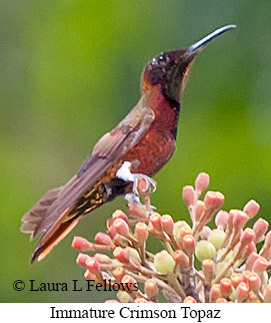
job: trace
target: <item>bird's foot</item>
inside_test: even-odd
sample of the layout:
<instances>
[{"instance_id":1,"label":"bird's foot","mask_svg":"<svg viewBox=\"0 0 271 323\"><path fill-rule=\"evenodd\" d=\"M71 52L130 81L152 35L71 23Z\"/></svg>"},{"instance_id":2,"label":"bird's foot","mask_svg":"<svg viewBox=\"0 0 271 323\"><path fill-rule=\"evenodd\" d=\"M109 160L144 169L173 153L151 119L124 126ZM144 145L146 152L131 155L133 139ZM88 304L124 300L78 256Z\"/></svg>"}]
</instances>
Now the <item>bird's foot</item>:
<instances>
[{"instance_id":1,"label":"bird's foot","mask_svg":"<svg viewBox=\"0 0 271 323\"><path fill-rule=\"evenodd\" d=\"M156 209L150 205L150 194L156 190L157 184L152 178L144 174L136 173L131 173L130 168L132 163L125 161L119 170L117 171L116 176L121 179L128 182L133 182L132 191L124 196L130 206L133 203L141 204L140 197L143 197L147 209L151 210Z\"/></svg>"},{"instance_id":2,"label":"bird's foot","mask_svg":"<svg viewBox=\"0 0 271 323\"><path fill-rule=\"evenodd\" d=\"M153 192L156 190L157 184L155 180L148 176L143 174L133 174L134 178L133 187L133 192L134 192L138 195L144 197L145 194L148 194Z\"/></svg>"}]
</instances>

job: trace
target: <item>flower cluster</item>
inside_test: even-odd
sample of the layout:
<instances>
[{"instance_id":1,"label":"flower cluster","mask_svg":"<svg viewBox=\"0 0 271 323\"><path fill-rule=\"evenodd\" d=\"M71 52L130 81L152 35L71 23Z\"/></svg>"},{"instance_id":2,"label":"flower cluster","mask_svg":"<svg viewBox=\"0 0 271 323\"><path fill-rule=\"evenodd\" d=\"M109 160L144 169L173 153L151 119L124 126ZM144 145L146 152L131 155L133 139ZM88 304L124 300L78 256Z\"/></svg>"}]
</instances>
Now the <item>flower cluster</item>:
<instances>
[{"instance_id":1,"label":"flower cluster","mask_svg":"<svg viewBox=\"0 0 271 323\"><path fill-rule=\"evenodd\" d=\"M258 218L252 228L245 227L248 220L256 216L259 210L259 204L252 200L247 203L242 210L233 209L228 212L220 209L224 201L224 196L219 192L208 191L201 201L202 192L209 186L209 175L205 173L200 173L195 182L195 187L186 185L183 189L183 198L191 218L191 225L182 220L175 222L169 214L162 215L154 211L150 204L150 190L146 189L147 183L143 180L138 182L138 191L144 202L143 204L133 203L128 208L129 218L122 210L117 210L107 222L107 233L98 232L95 237L95 244L81 237L75 237L72 246L81 251L95 251L95 256L90 256L85 253L78 253L77 264L85 268L85 278L103 286L116 286L118 302L159 302L164 298L169 302L181 302L188 303L205 302L271 302L271 279L267 276L270 269L271 251L271 231L267 232L269 224L265 219ZM146 249L146 243L150 235L156 239L162 250L155 254ZM207 225L213 218L215 222L215 229ZM111 257L99 251L108 251Z\"/></svg>"}]
</instances>

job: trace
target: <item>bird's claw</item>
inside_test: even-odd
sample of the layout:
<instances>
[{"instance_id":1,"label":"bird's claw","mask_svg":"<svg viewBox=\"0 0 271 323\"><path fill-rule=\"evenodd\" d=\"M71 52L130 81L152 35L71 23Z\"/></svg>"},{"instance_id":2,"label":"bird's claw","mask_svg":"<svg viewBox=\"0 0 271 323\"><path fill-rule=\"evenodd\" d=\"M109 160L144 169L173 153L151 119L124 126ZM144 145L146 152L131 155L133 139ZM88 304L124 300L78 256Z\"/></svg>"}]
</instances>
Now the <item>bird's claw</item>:
<instances>
[{"instance_id":1,"label":"bird's claw","mask_svg":"<svg viewBox=\"0 0 271 323\"><path fill-rule=\"evenodd\" d=\"M130 205L134 203L141 204L140 200L140 196L144 197L145 203L146 204L148 204L148 208L152 210L156 209L155 208L149 204L150 200L150 194L156 190L157 184L155 180L154 180L150 177L144 174L136 173L131 173L130 168L132 163L125 161L120 168L117 173L116 176L121 179L128 182L133 182L132 191L124 196L127 201L128 205ZM143 180L144 182L141 181Z\"/></svg>"},{"instance_id":2,"label":"bird's claw","mask_svg":"<svg viewBox=\"0 0 271 323\"><path fill-rule=\"evenodd\" d=\"M133 174L134 178L133 187L133 193L134 191L137 195L141 195L138 188L139 181L143 179L145 182L145 187L141 188L140 189L140 190L143 194L148 192L149 190L150 192L151 193L156 191L157 185L156 181L154 180L150 177L146 175L142 174Z\"/></svg>"}]
</instances>

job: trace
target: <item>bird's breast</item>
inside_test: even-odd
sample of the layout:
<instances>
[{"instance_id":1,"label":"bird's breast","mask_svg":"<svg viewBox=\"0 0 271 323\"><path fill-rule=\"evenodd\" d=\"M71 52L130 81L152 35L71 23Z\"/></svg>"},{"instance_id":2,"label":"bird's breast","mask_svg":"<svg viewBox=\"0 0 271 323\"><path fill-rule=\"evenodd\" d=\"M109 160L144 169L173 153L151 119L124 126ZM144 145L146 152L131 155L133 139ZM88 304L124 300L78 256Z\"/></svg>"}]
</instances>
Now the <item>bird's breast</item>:
<instances>
[{"instance_id":1,"label":"bird's breast","mask_svg":"<svg viewBox=\"0 0 271 323\"><path fill-rule=\"evenodd\" d=\"M158 129L152 128L145 135L130 151L123 156L122 160L131 162L131 172L136 173L140 173L145 174L149 176L153 176L165 165L175 151L175 139L170 133L166 133Z\"/></svg>"},{"instance_id":2,"label":"bird's breast","mask_svg":"<svg viewBox=\"0 0 271 323\"><path fill-rule=\"evenodd\" d=\"M122 161L128 161L132 163L131 171L134 173L140 173L152 176L156 174L168 161L174 152L175 152L177 128L179 113L179 106L173 107L166 99L162 93L160 84L156 86L151 89L151 91L145 95L145 99L141 101L143 105L151 108L155 116L154 120L150 127L146 133L137 144L133 147L123 156Z\"/></svg>"}]
</instances>

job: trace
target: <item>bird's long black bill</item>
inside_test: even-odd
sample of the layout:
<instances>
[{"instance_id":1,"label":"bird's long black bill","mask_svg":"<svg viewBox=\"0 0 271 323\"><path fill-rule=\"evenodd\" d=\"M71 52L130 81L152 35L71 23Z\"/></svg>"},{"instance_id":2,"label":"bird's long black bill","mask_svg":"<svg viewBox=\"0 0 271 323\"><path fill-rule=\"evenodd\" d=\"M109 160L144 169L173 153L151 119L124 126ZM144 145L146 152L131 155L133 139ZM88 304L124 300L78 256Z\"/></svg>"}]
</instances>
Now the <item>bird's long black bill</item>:
<instances>
[{"instance_id":1,"label":"bird's long black bill","mask_svg":"<svg viewBox=\"0 0 271 323\"><path fill-rule=\"evenodd\" d=\"M192 45L188 47L187 52L189 54L195 54L202 50L208 43L217 37L230 30L236 28L236 25L231 24L231 25L224 26L216 30L203 38L197 42Z\"/></svg>"}]
</instances>

